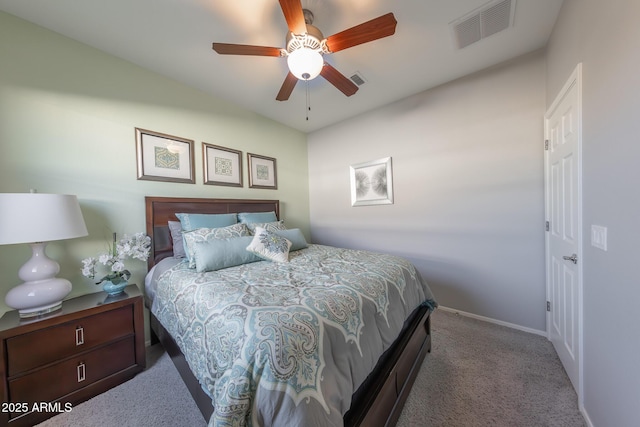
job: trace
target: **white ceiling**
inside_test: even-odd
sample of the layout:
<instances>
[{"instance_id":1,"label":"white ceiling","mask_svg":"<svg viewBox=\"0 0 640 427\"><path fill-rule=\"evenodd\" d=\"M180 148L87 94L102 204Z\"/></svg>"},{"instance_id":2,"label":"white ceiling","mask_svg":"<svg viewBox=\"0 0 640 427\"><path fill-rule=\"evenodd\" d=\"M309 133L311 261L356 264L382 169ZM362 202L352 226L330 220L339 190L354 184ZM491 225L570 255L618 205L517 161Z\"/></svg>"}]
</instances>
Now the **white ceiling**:
<instances>
[{"instance_id":1,"label":"white ceiling","mask_svg":"<svg viewBox=\"0 0 640 427\"><path fill-rule=\"evenodd\" d=\"M326 60L348 77L358 71L367 81L354 96L346 97L321 77L309 82L311 111L307 122L305 83L299 82L288 101L278 102L275 98L287 72L285 58L219 55L211 49L212 42L232 43L284 47L287 28L278 0L0 0L0 9L34 23L233 103L304 132L310 132L545 46L563 0L515 0L514 26L463 49L457 49L449 23L491 2L483 0L302 0L302 5L315 14L314 24L325 37L392 11L398 22L395 35L328 55Z\"/></svg>"}]
</instances>

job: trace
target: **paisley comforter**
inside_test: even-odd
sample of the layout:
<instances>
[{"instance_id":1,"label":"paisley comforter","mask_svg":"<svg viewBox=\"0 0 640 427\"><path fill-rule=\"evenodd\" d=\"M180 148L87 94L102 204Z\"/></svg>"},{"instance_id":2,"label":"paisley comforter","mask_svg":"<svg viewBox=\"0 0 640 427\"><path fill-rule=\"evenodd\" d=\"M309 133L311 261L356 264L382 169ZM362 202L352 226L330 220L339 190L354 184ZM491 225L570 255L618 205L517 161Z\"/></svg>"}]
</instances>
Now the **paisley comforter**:
<instances>
[{"instance_id":1,"label":"paisley comforter","mask_svg":"<svg viewBox=\"0 0 640 427\"><path fill-rule=\"evenodd\" d=\"M412 264L401 258L382 254L310 244L306 249L290 253L290 263L258 262L206 273L197 273L182 261L159 276L152 312L175 339L200 384L211 397L215 411L209 422L210 426L316 426L342 425L343 415L351 406L351 396L372 370L381 354L392 344L410 313L421 304L435 305L430 291Z\"/></svg>"}]
</instances>

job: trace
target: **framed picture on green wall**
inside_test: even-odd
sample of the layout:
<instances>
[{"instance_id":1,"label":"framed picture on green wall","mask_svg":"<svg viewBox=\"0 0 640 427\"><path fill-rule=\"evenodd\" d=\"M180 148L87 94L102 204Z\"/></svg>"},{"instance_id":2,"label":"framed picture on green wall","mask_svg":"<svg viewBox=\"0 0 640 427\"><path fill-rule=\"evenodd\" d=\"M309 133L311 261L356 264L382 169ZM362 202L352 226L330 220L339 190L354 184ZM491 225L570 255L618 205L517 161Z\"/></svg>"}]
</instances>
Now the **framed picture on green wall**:
<instances>
[{"instance_id":1,"label":"framed picture on green wall","mask_svg":"<svg viewBox=\"0 0 640 427\"><path fill-rule=\"evenodd\" d=\"M194 141L179 137L137 128L135 130L136 135L137 171L139 180L148 180L187 183L195 183L194 164Z\"/></svg>"},{"instance_id":2,"label":"framed picture on green wall","mask_svg":"<svg viewBox=\"0 0 640 427\"><path fill-rule=\"evenodd\" d=\"M248 153L247 155L249 171L249 187L252 188L273 189L277 189L277 183L276 160L275 158Z\"/></svg>"},{"instance_id":3,"label":"framed picture on green wall","mask_svg":"<svg viewBox=\"0 0 640 427\"><path fill-rule=\"evenodd\" d=\"M240 151L203 142L204 181L204 184L243 187L242 170L242 152Z\"/></svg>"}]
</instances>

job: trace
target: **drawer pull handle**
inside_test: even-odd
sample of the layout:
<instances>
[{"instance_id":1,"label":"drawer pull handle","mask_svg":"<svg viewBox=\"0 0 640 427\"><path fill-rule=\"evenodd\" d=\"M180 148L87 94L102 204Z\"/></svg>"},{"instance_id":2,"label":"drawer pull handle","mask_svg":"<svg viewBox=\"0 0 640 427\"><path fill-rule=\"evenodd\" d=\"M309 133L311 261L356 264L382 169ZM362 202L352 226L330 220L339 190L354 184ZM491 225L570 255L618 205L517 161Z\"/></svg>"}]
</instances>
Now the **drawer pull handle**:
<instances>
[{"instance_id":1,"label":"drawer pull handle","mask_svg":"<svg viewBox=\"0 0 640 427\"><path fill-rule=\"evenodd\" d=\"M77 378L78 384L86 379L86 367L83 361L77 367Z\"/></svg>"},{"instance_id":2,"label":"drawer pull handle","mask_svg":"<svg viewBox=\"0 0 640 427\"><path fill-rule=\"evenodd\" d=\"M78 326L75 331L76 337L76 346L78 346L84 344L84 331L82 326Z\"/></svg>"}]
</instances>

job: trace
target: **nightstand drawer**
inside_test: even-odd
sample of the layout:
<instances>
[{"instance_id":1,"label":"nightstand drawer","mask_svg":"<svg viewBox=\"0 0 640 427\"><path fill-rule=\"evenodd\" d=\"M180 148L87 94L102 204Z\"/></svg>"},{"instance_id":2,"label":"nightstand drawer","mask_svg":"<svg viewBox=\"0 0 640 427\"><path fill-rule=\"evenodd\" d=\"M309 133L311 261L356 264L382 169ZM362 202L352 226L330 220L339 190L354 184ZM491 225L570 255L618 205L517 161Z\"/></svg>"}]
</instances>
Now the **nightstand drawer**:
<instances>
[{"instance_id":1,"label":"nightstand drawer","mask_svg":"<svg viewBox=\"0 0 640 427\"><path fill-rule=\"evenodd\" d=\"M54 401L74 391L97 382L101 379L130 367L136 365L134 336L120 340L105 347L98 348L93 351L66 360L48 367L9 381L9 402L29 403L30 408L33 403Z\"/></svg>"},{"instance_id":2,"label":"nightstand drawer","mask_svg":"<svg viewBox=\"0 0 640 427\"><path fill-rule=\"evenodd\" d=\"M27 371L90 349L94 347L134 333L133 311L131 306L124 307L94 315L76 321L65 323L7 339L6 343L8 372L9 377Z\"/></svg>"}]
</instances>

